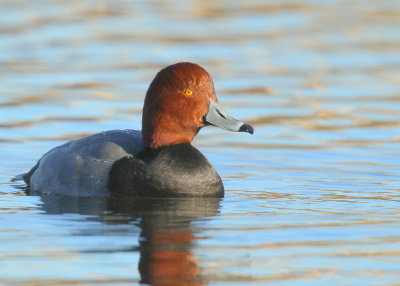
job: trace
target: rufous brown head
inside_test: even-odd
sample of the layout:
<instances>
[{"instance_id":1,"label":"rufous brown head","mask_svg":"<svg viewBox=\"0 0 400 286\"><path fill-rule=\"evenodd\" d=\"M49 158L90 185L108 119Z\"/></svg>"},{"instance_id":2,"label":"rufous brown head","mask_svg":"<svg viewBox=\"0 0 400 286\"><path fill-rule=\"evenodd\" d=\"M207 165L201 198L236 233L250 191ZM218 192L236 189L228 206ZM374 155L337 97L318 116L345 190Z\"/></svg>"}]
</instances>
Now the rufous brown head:
<instances>
[{"instance_id":1,"label":"rufous brown head","mask_svg":"<svg viewBox=\"0 0 400 286\"><path fill-rule=\"evenodd\" d=\"M213 125L233 131L239 131L253 133L253 128L249 125L239 121L229 116L222 108L219 104L214 89L214 85L211 77L205 69L194 63L183 62L166 67L159 72L149 86L144 103L142 121L142 129L143 139L145 147L153 149L168 145L186 143L190 143L201 128L207 125Z\"/></svg>"}]
</instances>

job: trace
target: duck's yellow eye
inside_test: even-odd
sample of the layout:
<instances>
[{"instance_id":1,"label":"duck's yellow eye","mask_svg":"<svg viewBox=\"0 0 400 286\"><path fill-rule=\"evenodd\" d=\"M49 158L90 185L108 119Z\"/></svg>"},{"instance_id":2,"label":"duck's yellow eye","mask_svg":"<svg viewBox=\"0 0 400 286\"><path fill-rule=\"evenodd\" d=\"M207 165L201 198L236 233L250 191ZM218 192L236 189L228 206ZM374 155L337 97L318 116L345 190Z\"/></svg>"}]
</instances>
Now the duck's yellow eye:
<instances>
[{"instance_id":1,"label":"duck's yellow eye","mask_svg":"<svg viewBox=\"0 0 400 286\"><path fill-rule=\"evenodd\" d=\"M192 90L187 88L187 89L184 90L184 93L189 96L192 95L193 95L193 91Z\"/></svg>"}]
</instances>

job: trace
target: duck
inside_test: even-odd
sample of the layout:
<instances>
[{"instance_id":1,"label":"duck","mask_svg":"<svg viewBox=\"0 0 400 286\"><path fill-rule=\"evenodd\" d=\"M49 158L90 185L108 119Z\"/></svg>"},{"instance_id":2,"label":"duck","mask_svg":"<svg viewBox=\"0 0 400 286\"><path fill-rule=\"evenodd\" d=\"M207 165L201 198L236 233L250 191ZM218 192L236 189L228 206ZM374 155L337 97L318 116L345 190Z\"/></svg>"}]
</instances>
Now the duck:
<instances>
[{"instance_id":1,"label":"duck","mask_svg":"<svg viewBox=\"0 0 400 286\"><path fill-rule=\"evenodd\" d=\"M26 192L30 195L54 195L90 197L224 197L224 186L221 178L215 169L205 156L191 144L193 139L204 126L214 126L231 131L253 133L253 127L232 117L223 108L219 102L215 92L213 80L208 72L198 64L187 62L180 62L161 69L149 85L145 98L142 115L142 130L125 129L105 131L67 142L50 150L41 157L30 171L17 177L26 182Z\"/></svg>"}]
</instances>

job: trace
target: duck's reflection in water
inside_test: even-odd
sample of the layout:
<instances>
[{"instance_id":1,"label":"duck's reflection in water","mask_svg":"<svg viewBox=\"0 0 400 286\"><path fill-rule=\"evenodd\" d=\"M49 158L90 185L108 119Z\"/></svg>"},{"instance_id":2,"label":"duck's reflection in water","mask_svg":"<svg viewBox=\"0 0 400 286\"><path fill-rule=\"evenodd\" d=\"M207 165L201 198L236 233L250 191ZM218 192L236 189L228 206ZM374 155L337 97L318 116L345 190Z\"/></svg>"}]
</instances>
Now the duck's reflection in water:
<instances>
[{"instance_id":1,"label":"duck's reflection in water","mask_svg":"<svg viewBox=\"0 0 400 286\"><path fill-rule=\"evenodd\" d=\"M205 285L198 262L192 250L194 242L198 239L196 235L196 224L203 223L211 216L217 215L219 211L221 198L190 198L156 199L121 198L117 199L82 198L56 196L42 196L43 208L47 214L77 213L87 215L95 215L94 219L109 224L124 224L128 227L140 226L139 246L132 249L140 252L139 270L141 278L141 283L152 285Z\"/></svg>"}]
</instances>

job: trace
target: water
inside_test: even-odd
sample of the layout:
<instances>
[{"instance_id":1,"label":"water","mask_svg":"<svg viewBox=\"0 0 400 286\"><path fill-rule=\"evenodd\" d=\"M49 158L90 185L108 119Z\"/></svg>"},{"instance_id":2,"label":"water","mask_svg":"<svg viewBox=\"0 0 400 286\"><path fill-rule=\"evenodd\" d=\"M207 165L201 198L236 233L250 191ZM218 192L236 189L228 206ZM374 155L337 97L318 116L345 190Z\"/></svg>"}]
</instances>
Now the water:
<instances>
[{"instance_id":1,"label":"water","mask_svg":"<svg viewBox=\"0 0 400 286\"><path fill-rule=\"evenodd\" d=\"M20 1L2 0L0 15L0 155L3 163L0 168L0 284L11 285L97 284L210 285L400 285L400 217L399 213L400 137L400 6L398 1L248 1L233 3L229 1L75 1ZM227 196L220 200L136 200L119 202L95 199L25 196L10 180L14 175L27 171L45 151L70 139L109 129L140 128L143 97L149 83L160 68L179 61L191 61L201 64L212 74L220 100L232 115L255 126L255 135L231 133L214 128L203 129L193 144L210 159L224 181Z\"/></svg>"}]
</instances>

